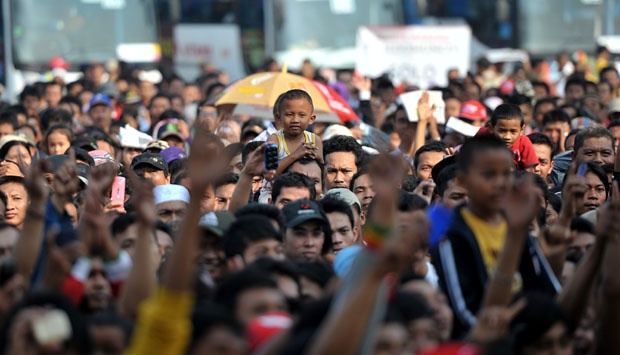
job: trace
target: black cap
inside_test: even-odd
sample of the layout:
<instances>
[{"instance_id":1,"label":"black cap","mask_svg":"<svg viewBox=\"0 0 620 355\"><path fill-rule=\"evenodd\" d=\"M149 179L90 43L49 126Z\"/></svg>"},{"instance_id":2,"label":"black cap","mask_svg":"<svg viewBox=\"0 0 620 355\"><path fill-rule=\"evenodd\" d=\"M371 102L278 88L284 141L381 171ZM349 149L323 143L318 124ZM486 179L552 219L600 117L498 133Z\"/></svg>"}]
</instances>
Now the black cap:
<instances>
[{"instance_id":1,"label":"black cap","mask_svg":"<svg viewBox=\"0 0 620 355\"><path fill-rule=\"evenodd\" d=\"M149 165L156 168L156 169L163 170L166 175L168 175L168 166L163 157L159 154L150 153L146 152L138 155L134 157L131 163L131 169L134 170L140 165Z\"/></svg>"},{"instance_id":2,"label":"black cap","mask_svg":"<svg viewBox=\"0 0 620 355\"><path fill-rule=\"evenodd\" d=\"M290 202L283 207L282 212L284 217L286 226L288 228L295 227L307 221L314 220L318 220L324 223L329 223L317 203L313 201L305 199Z\"/></svg>"},{"instance_id":3,"label":"black cap","mask_svg":"<svg viewBox=\"0 0 620 355\"><path fill-rule=\"evenodd\" d=\"M447 167L456 163L456 159L454 155L447 157L442 160L433 167L431 172L432 180L436 182L441 171Z\"/></svg>"}]
</instances>

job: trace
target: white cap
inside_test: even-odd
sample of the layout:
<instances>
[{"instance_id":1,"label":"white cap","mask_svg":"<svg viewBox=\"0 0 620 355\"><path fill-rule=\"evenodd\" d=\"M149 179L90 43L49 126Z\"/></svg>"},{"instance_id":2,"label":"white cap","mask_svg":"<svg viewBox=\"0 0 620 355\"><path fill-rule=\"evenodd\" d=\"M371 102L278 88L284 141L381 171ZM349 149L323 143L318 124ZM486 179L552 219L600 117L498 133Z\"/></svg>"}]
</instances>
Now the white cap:
<instances>
[{"instance_id":1,"label":"white cap","mask_svg":"<svg viewBox=\"0 0 620 355\"><path fill-rule=\"evenodd\" d=\"M125 126L120 128L120 143L122 147L132 148L145 149L148 143L154 139L149 135L139 131L128 125Z\"/></svg>"},{"instance_id":2,"label":"white cap","mask_svg":"<svg viewBox=\"0 0 620 355\"><path fill-rule=\"evenodd\" d=\"M190 199L189 192L185 187L181 185L171 184L155 186L153 190L156 205L167 202L178 201L189 203Z\"/></svg>"},{"instance_id":3,"label":"white cap","mask_svg":"<svg viewBox=\"0 0 620 355\"><path fill-rule=\"evenodd\" d=\"M351 137L353 136L350 130L346 127L342 125L335 124L328 127L327 127L323 134L322 140L325 141L336 136L347 136Z\"/></svg>"}]
</instances>

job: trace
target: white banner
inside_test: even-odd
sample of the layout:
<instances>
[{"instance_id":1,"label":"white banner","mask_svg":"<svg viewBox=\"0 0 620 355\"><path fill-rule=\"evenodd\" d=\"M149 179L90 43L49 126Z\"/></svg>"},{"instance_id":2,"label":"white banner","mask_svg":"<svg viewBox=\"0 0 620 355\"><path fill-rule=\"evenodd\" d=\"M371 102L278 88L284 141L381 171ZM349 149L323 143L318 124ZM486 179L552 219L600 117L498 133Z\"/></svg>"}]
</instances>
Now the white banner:
<instances>
[{"instance_id":1,"label":"white banner","mask_svg":"<svg viewBox=\"0 0 620 355\"><path fill-rule=\"evenodd\" d=\"M447 86L447 70L457 69L461 76L465 75L469 67L470 55L471 29L466 25L416 25L410 26L375 27L359 27L357 36L356 70L362 75L376 77L387 72L396 84L405 83L411 85L416 85L423 89L435 86Z\"/></svg>"},{"instance_id":2,"label":"white banner","mask_svg":"<svg viewBox=\"0 0 620 355\"><path fill-rule=\"evenodd\" d=\"M200 73L199 64L204 63L212 63L222 70L227 72L232 80L237 80L245 76L241 46L240 32L237 25L227 25L179 24L174 27L173 39L175 44L174 57L175 71L186 80L195 80Z\"/></svg>"}]
</instances>

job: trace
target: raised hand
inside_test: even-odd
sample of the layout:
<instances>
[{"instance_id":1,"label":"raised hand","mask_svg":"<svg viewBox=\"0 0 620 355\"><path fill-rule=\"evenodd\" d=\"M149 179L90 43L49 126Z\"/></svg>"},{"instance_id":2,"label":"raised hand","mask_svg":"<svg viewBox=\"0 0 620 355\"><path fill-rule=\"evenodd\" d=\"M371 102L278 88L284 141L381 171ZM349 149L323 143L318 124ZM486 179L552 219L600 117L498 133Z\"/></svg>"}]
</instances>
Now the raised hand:
<instances>
[{"instance_id":1,"label":"raised hand","mask_svg":"<svg viewBox=\"0 0 620 355\"><path fill-rule=\"evenodd\" d=\"M65 162L58 170L55 175L53 183L55 194L65 202L69 201L75 193L79 191L79 183L76 163L75 152L72 148L69 152L69 158Z\"/></svg>"},{"instance_id":2,"label":"raised hand","mask_svg":"<svg viewBox=\"0 0 620 355\"><path fill-rule=\"evenodd\" d=\"M424 92L418 102L418 108L417 106L419 122L420 121L426 121L430 120L434 112L435 107L433 105L431 108L430 100L430 96L428 92Z\"/></svg>"},{"instance_id":3,"label":"raised hand","mask_svg":"<svg viewBox=\"0 0 620 355\"><path fill-rule=\"evenodd\" d=\"M25 176L17 163L10 161L4 161L0 162L0 176Z\"/></svg>"},{"instance_id":4,"label":"raised hand","mask_svg":"<svg viewBox=\"0 0 620 355\"><path fill-rule=\"evenodd\" d=\"M366 91L370 91L372 86L372 83L370 78L359 75L353 75L352 82L353 85L355 89L356 89L360 92Z\"/></svg>"},{"instance_id":5,"label":"raised hand","mask_svg":"<svg viewBox=\"0 0 620 355\"><path fill-rule=\"evenodd\" d=\"M132 189L132 198L135 202L135 209L139 222L146 226L153 226L157 220L158 216L155 207L153 190L154 186L151 180L140 180L131 170L128 174L128 178L131 183Z\"/></svg>"},{"instance_id":6,"label":"raised hand","mask_svg":"<svg viewBox=\"0 0 620 355\"><path fill-rule=\"evenodd\" d=\"M295 157L295 159L308 158L317 159L318 152L318 148L311 143L302 143L291 155Z\"/></svg>"},{"instance_id":7,"label":"raised hand","mask_svg":"<svg viewBox=\"0 0 620 355\"><path fill-rule=\"evenodd\" d=\"M422 181L416 188L413 193L417 195L423 199L430 205L432 198L434 189L436 185L431 178L426 180Z\"/></svg>"},{"instance_id":8,"label":"raised hand","mask_svg":"<svg viewBox=\"0 0 620 355\"><path fill-rule=\"evenodd\" d=\"M25 184L32 205L33 202L42 203L46 202L49 195L49 188L47 187L45 179L43 177L43 172L47 163L45 160L38 160L32 164L30 168L28 173L24 178ZM16 165L11 163L7 164Z\"/></svg>"},{"instance_id":9,"label":"raised hand","mask_svg":"<svg viewBox=\"0 0 620 355\"><path fill-rule=\"evenodd\" d=\"M274 174L277 172L274 170L269 171L265 170L264 161L264 157L263 148L269 143L264 143L251 152L248 156L242 173L246 174L252 177L256 176L260 176L266 174Z\"/></svg>"},{"instance_id":10,"label":"raised hand","mask_svg":"<svg viewBox=\"0 0 620 355\"><path fill-rule=\"evenodd\" d=\"M518 229L523 229L527 230L528 227L537 215L540 208L540 203L542 199L542 193L535 183L534 178L531 174L527 174L521 177L515 178L512 188L508 190L506 198L506 205L504 208L504 214L509 228Z\"/></svg>"},{"instance_id":11,"label":"raised hand","mask_svg":"<svg viewBox=\"0 0 620 355\"><path fill-rule=\"evenodd\" d=\"M606 204L599 208L598 213L596 229L596 233L597 237L602 239L602 241L606 241L615 238L617 239L620 234L620 193L618 184L615 180L612 186L612 192L611 197Z\"/></svg>"},{"instance_id":12,"label":"raised hand","mask_svg":"<svg viewBox=\"0 0 620 355\"><path fill-rule=\"evenodd\" d=\"M488 345L500 339L506 335L510 324L517 314L523 310L528 302L524 299L520 299L512 305L508 307L498 306L491 306L482 308L477 318L477 321L470 336L470 341L483 345Z\"/></svg>"}]
</instances>

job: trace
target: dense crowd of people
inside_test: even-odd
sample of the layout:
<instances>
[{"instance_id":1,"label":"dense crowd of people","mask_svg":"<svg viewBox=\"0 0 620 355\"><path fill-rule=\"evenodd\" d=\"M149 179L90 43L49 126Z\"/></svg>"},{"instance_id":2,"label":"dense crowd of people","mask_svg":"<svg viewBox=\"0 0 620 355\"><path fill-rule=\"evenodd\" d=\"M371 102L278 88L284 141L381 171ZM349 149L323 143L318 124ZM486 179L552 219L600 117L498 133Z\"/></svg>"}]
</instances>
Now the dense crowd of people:
<instances>
[{"instance_id":1,"label":"dense crowd of people","mask_svg":"<svg viewBox=\"0 0 620 355\"><path fill-rule=\"evenodd\" d=\"M501 65L479 60L476 71L462 77L450 70L448 87L431 88L442 92L446 118L469 128L462 131L437 120L437 107L425 92L417 103L415 122L398 95L417 89L414 85L394 85L387 76L371 79L346 71L318 70L307 60L300 74L331 86L354 108L361 119L334 124L317 121L312 97L300 88L282 92L273 107L273 120L266 121L215 106L218 97L229 85L227 75L208 65L194 83L173 75L156 84L113 66L91 63L80 80L66 84L61 77L25 87L16 105L0 104L0 349L7 354L556 354L620 354L620 339L615 333L620 321L620 239L620 190L615 181L620 173L620 78L605 49L599 49L595 60L561 54L554 63L524 63L507 75ZM278 164L274 166L264 160L276 146Z\"/></svg>"}]
</instances>

